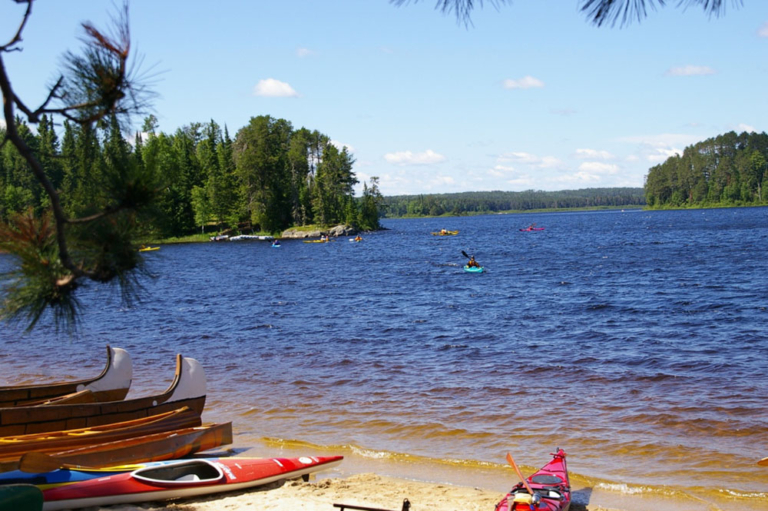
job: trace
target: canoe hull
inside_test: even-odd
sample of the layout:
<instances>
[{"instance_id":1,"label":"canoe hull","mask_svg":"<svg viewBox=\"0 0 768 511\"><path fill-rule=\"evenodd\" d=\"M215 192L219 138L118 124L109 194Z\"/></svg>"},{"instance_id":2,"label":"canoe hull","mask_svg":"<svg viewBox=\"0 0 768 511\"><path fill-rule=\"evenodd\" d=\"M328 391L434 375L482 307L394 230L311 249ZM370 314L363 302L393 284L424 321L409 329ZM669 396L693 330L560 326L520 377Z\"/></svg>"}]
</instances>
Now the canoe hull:
<instances>
[{"instance_id":1,"label":"canoe hull","mask_svg":"<svg viewBox=\"0 0 768 511\"><path fill-rule=\"evenodd\" d=\"M107 347L107 363L105 368L99 376L89 379L70 382L56 382L48 384L9 386L0 387L0 408L38 405L52 399L89 390L94 401L101 402L123 400L128 393L132 379L132 363L129 354L124 349Z\"/></svg>"},{"instance_id":2,"label":"canoe hull","mask_svg":"<svg viewBox=\"0 0 768 511\"><path fill-rule=\"evenodd\" d=\"M464 267L464 271L468 273L483 273L483 268L481 267L470 267L465 265Z\"/></svg>"},{"instance_id":3,"label":"canoe hull","mask_svg":"<svg viewBox=\"0 0 768 511\"><path fill-rule=\"evenodd\" d=\"M45 500L44 511L53 511L63 509L156 501L181 498L187 498L246 489L285 479L291 479L330 468L339 464L344 459L340 456L327 457L278 458L264 459L240 458L222 458L207 460L190 460L164 465L164 469L173 469L185 465L208 463L221 473L221 477L216 480L203 479L199 481L185 480L154 481L140 477L150 470L158 471L158 467L151 467L127 473L104 477L50 489L43 491Z\"/></svg>"},{"instance_id":4,"label":"canoe hull","mask_svg":"<svg viewBox=\"0 0 768 511\"><path fill-rule=\"evenodd\" d=\"M51 453L84 447L103 443L112 442L181 429L200 426L202 422L199 414L186 408L180 408L173 411L157 415L145 417L139 419L91 428L86 428L38 434L0 437L0 462L18 458L27 452L36 452Z\"/></svg>"},{"instance_id":5,"label":"canoe hull","mask_svg":"<svg viewBox=\"0 0 768 511\"><path fill-rule=\"evenodd\" d=\"M174 381L163 394L130 400L99 403L73 404L0 408L0 436L19 435L85 428L132 420L171 411L186 406L201 415L205 404L206 386L205 374L201 365L196 360L178 355Z\"/></svg>"}]
</instances>

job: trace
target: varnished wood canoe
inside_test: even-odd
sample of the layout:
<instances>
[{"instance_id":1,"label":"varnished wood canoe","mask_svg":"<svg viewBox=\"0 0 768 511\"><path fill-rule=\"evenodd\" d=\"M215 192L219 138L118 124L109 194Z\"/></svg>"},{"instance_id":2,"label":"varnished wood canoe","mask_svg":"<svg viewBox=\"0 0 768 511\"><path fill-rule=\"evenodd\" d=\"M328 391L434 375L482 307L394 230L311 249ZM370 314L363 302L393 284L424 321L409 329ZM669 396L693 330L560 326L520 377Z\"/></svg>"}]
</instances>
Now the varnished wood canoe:
<instances>
[{"instance_id":1,"label":"varnished wood canoe","mask_svg":"<svg viewBox=\"0 0 768 511\"><path fill-rule=\"evenodd\" d=\"M203 367L194 359L177 355L176 371L174 381L166 391L158 395L121 401L98 403L70 404L52 404L44 406L26 406L0 409L0 436L21 435L92 427L132 420L163 413L186 406L198 414L202 414L206 396L206 381Z\"/></svg>"},{"instance_id":2,"label":"varnished wood canoe","mask_svg":"<svg viewBox=\"0 0 768 511\"><path fill-rule=\"evenodd\" d=\"M26 474L32 473L36 474L49 472L60 469L75 470L94 470L114 466L119 472L119 467L142 463L175 459L232 443L232 426L230 422L221 424L208 424L136 437L50 453L30 452L14 460L8 460L0 463L0 485L12 482L32 482Z\"/></svg>"},{"instance_id":3,"label":"varnished wood canoe","mask_svg":"<svg viewBox=\"0 0 768 511\"><path fill-rule=\"evenodd\" d=\"M40 404L52 399L88 390L92 393L93 401L112 401L121 400L125 398L129 390L132 378L132 363L129 354L124 349L107 347L107 363L105 368L99 376L91 379L68 382L59 382L44 384L9 386L0 386L0 408L18 406L30 406L36 404Z\"/></svg>"},{"instance_id":4,"label":"varnished wood canoe","mask_svg":"<svg viewBox=\"0 0 768 511\"><path fill-rule=\"evenodd\" d=\"M68 450L47 454L27 453L18 460L17 467L26 472L41 472L63 468L73 470L89 468L99 468L176 459L196 453L233 443L232 422L218 424L207 424L196 427L185 428Z\"/></svg>"},{"instance_id":5,"label":"varnished wood canoe","mask_svg":"<svg viewBox=\"0 0 768 511\"><path fill-rule=\"evenodd\" d=\"M200 426L202 422L200 415L187 407L183 407L173 411L124 422L86 428L34 434L0 437L0 461L17 458L28 452L54 452L141 436L184 428Z\"/></svg>"}]
</instances>

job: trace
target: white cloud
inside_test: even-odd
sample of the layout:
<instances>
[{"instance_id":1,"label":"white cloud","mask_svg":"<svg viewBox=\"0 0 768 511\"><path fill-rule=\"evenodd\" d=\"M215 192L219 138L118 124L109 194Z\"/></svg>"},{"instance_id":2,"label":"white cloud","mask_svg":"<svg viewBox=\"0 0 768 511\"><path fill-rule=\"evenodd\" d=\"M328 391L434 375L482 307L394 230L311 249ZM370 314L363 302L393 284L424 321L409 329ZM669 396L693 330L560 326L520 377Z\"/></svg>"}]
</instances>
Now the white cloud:
<instances>
[{"instance_id":1,"label":"white cloud","mask_svg":"<svg viewBox=\"0 0 768 511\"><path fill-rule=\"evenodd\" d=\"M562 165L562 161L555 157L549 156L540 157L531 153L519 152L512 152L510 153L505 153L497 157L497 161L502 162L511 162L528 165L538 168L550 168L557 167Z\"/></svg>"},{"instance_id":2,"label":"white cloud","mask_svg":"<svg viewBox=\"0 0 768 511\"><path fill-rule=\"evenodd\" d=\"M341 151L345 147L346 147L348 152L350 153L354 153L355 151L354 147L348 144L335 140L331 140L330 143L335 146L335 147Z\"/></svg>"},{"instance_id":3,"label":"white cloud","mask_svg":"<svg viewBox=\"0 0 768 511\"><path fill-rule=\"evenodd\" d=\"M149 133L145 132L140 132L136 133L130 133L126 138L126 140L130 145L135 147L136 143L137 136L140 135L143 143L146 143L149 138Z\"/></svg>"},{"instance_id":4,"label":"white cloud","mask_svg":"<svg viewBox=\"0 0 768 511\"><path fill-rule=\"evenodd\" d=\"M667 76L697 76L717 74L715 70L707 66L701 66L687 65L685 66L670 68L666 73Z\"/></svg>"},{"instance_id":5,"label":"white cloud","mask_svg":"<svg viewBox=\"0 0 768 511\"><path fill-rule=\"evenodd\" d=\"M398 165L430 165L440 163L444 161L445 157L429 149L421 153L414 153L410 151L397 152L393 153L388 153L384 156L387 162Z\"/></svg>"},{"instance_id":6,"label":"white cloud","mask_svg":"<svg viewBox=\"0 0 768 511\"><path fill-rule=\"evenodd\" d=\"M655 148L645 154L645 159L652 163L661 163L665 161L669 158L676 155L682 155L684 150L672 148Z\"/></svg>"},{"instance_id":7,"label":"white cloud","mask_svg":"<svg viewBox=\"0 0 768 511\"><path fill-rule=\"evenodd\" d=\"M735 131L739 133L744 132L757 132L757 130L752 126L745 124L741 123L739 124L738 124Z\"/></svg>"},{"instance_id":8,"label":"white cloud","mask_svg":"<svg viewBox=\"0 0 768 511\"><path fill-rule=\"evenodd\" d=\"M526 76L518 80L508 79L503 80L503 87L506 89L519 89L540 88L544 88L544 83L541 81L531 76Z\"/></svg>"},{"instance_id":9,"label":"white cloud","mask_svg":"<svg viewBox=\"0 0 768 511\"><path fill-rule=\"evenodd\" d=\"M491 169L489 169L487 173L495 177L504 177L511 173L516 172L516 168L512 167L500 165L496 165Z\"/></svg>"},{"instance_id":10,"label":"white cloud","mask_svg":"<svg viewBox=\"0 0 768 511\"><path fill-rule=\"evenodd\" d=\"M619 169L618 165L614 164L608 164L600 162L584 162L579 165L579 170L583 172L589 172L595 174L614 174L618 173Z\"/></svg>"},{"instance_id":11,"label":"white cloud","mask_svg":"<svg viewBox=\"0 0 768 511\"><path fill-rule=\"evenodd\" d=\"M260 80L254 88L254 95L266 97L299 97L299 94L287 83L271 78L268 79Z\"/></svg>"},{"instance_id":12,"label":"white cloud","mask_svg":"<svg viewBox=\"0 0 768 511\"><path fill-rule=\"evenodd\" d=\"M766 22L759 28L757 33L759 37L764 37L768 38L768 22Z\"/></svg>"},{"instance_id":13,"label":"white cloud","mask_svg":"<svg viewBox=\"0 0 768 511\"><path fill-rule=\"evenodd\" d=\"M573 174L567 175L558 176L551 179L553 182L573 184L574 183L591 183L598 182L601 180L600 176L594 174L590 174L589 172L580 171Z\"/></svg>"},{"instance_id":14,"label":"white cloud","mask_svg":"<svg viewBox=\"0 0 768 511\"><path fill-rule=\"evenodd\" d=\"M5 129L6 125L6 123L4 119L0 119L0 128L1 128Z\"/></svg>"},{"instance_id":15,"label":"white cloud","mask_svg":"<svg viewBox=\"0 0 768 511\"><path fill-rule=\"evenodd\" d=\"M577 149L576 152L575 157L579 159L598 159L609 160L614 159L614 155L606 151L601 151L590 149Z\"/></svg>"},{"instance_id":16,"label":"white cloud","mask_svg":"<svg viewBox=\"0 0 768 511\"><path fill-rule=\"evenodd\" d=\"M301 48L297 48L296 53L297 57L302 58L310 56L315 54L315 52L309 49L299 47Z\"/></svg>"}]
</instances>

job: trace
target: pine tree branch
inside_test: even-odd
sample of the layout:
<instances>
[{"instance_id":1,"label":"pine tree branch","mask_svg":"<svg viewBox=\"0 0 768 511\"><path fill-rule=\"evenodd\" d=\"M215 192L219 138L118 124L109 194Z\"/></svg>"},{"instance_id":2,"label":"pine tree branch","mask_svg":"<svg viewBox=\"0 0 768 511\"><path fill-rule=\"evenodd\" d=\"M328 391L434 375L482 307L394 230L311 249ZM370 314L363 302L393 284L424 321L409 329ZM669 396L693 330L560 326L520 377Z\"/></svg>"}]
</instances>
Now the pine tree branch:
<instances>
[{"instance_id":1,"label":"pine tree branch","mask_svg":"<svg viewBox=\"0 0 768 511\"><path fill-rule=\"evenodd\" d=\"M19 51L19 48L12 48L12 46L22 41L22 33L31 14L33 0L15 0L19 3L26 2L28 5L25 13L15 35L13 37L8 43L0 47L0 52Z\"/></svg>"},{"instance_id":2,"label":"pine tree branch","mask_svg":"<svg viewBox=\"0 0 768 511\"><path fill-rule=\"evenodd\" d=\"M72 263L69 255L64 228L67 219L62 207L59 196L30 147L26 144L18 132L14 114L14 100L6 99L3 104L3 111L6 124L6 136L16 148L21 156L27 161L33 174L45 191L50 200L56 226L56 237L59 250L59 255L63 266L75 275L83 275L83 271ZM0 90L5 98L16 98L15 94L10 83L1 53L0 54Z\"/></svg>"}]
</instances>

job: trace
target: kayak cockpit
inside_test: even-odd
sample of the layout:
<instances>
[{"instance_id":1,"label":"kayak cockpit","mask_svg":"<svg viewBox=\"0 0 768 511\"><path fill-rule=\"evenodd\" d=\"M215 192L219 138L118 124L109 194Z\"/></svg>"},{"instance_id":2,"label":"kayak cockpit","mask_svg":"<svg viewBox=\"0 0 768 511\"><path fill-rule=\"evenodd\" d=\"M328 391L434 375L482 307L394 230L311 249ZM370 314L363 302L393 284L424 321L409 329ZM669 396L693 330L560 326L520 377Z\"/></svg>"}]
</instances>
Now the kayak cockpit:
<instances>
[{"instance_id":1,"label":"kayak cockpit","mask_svg":"<svg viewBox=\"0 0 768 511\"><path fill-rule=\"evenodd\" d=\"M132 475L136 480L153 485L176 486L176 485L197 486L211 484L224 481L224 474L219 465L203 459L180 462L163 466L142 468L133 472Z\"/></svg>"}]
</instances>

